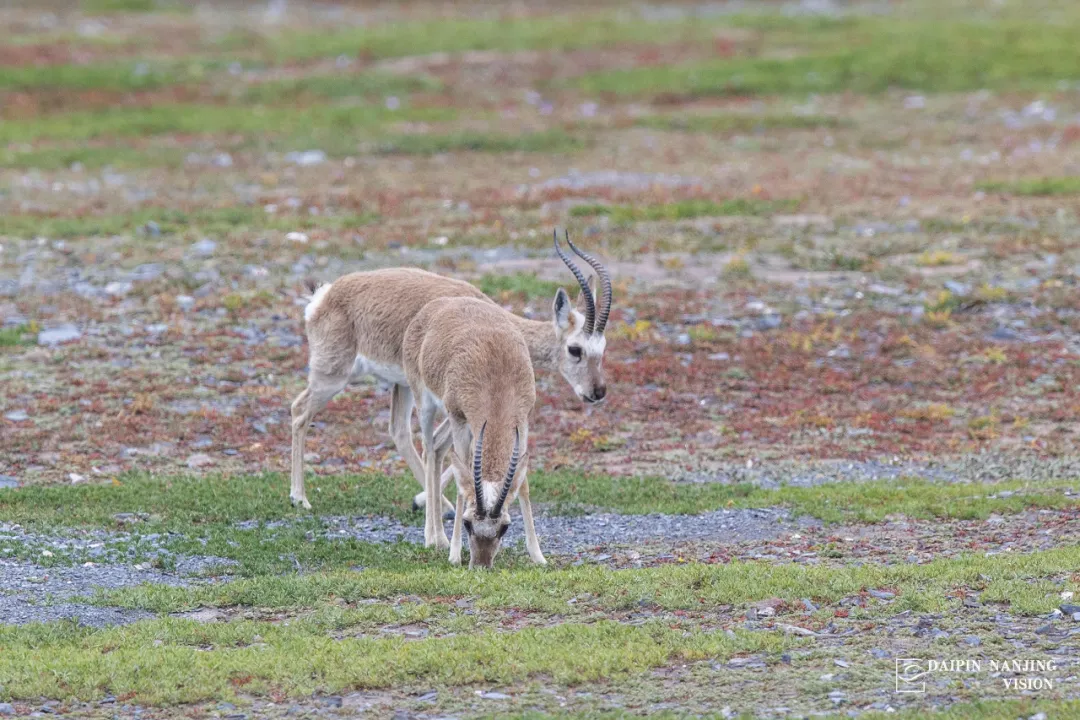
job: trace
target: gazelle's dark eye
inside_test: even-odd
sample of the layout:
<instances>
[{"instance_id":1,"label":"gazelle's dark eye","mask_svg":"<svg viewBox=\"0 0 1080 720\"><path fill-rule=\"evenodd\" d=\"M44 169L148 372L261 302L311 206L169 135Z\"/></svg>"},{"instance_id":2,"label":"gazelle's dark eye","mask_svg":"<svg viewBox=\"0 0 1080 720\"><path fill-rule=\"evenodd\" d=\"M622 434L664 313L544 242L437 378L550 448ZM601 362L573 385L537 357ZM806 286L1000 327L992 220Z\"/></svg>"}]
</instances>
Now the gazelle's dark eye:
<instances>
[{"instance_id":1,"label":"gazelle's dark eye","mask_svg":"<svg viewBox=\"0 0 1080 720\"><path fill-rule=\"evenodd\" d=\"M579 346L569 346L568 349L569 354L576 360L580 360L582 357L582 348Z\"/></svg>"},{"instance_id":2,"label":"gazelle's dark eye","mask_svg":"<svg viewBox=\"0 0 1080 720\"><path fill-rule=\"evenodd\" d=\"M504 536L507 531L509 526L507 525L502 525L498 530L498 538L501 538L500 539Z\"/></svg>"},{"instance_id":3,"label":"gazelle's dark eye","mask_svg":"<svg viewBox=\"0 0 1080 720\"><path fill-rule=\"evenodd\" d=\"M472 522L469 520L463 520L463 524L465 529L470 535L473 533Z\"/></svg>"}]
</instances>

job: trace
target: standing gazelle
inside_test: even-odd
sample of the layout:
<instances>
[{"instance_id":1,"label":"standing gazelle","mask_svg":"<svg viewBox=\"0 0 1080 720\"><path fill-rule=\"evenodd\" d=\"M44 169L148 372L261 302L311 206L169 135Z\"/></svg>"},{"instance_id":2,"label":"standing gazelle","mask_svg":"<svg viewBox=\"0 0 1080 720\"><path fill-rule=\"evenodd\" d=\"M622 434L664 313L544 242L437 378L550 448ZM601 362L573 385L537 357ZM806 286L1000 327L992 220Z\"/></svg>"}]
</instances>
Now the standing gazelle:
<instances>
[{"instance_id":1,"label":"standing gazelle","mask_svg":"<svg viewBox=\"0 0 1080 720\"><path fill-rule=\"evenodd\" d=\"M612 290L610 277L600 261L581 251L566 238L572 250L595 270L602 284L599 313L594 294L583 274L560 246L555 236L555 250L574 275L581 289L578 301L585 314L572 309L568 294L560 287L553 301L554 322L527 320L502 309L471 284L414 268L397 268L347 274L328 285L310 288L313 294L304 312L309 349L309 384L292 403L291 501L308 509L303 473L304 440L311 420L355 377L370 373L393 385L389 431L395 446L419 482L423 484L424 466L414 447L410 426L414 401L402 368L402 343L406 327L429 301L443 297L469 297L485 302L506 315L524 338L533 367L559 371L585 403L600 402L607 393L602 364L605 347L604 330L611 308ZM435 437L444 454L452 439L441 426ZM426 491L415 497L416 505L425 505ZM452 508L442 497L442 508ZM449 469L442 482L449 481Z\"/></svg>"},{"instance_id":2,"label":"standing gazelle","mask_svg":"<svg viewBox=\"0 0 1080 720\"><path fill-rule=\"evenodd\" d=\"M492 304L469 298L441 298L426 305L406 329L403 351L404 370L414 396L420 400L420 424L424 454L426 491L430 497L441 492L439 472L445 452L435 445L435 415L440 409L447 414L454 455L449 473L459 479L452 546L446 539L438 506L429 502L425 508L425 545L451 548L450 562L460 564L462 525L470 537L470 566L491 567L510 522L509 503L520 498L528 552L534 563L545 563L535 532L526 476L527 468L528 419L536 400L534 374L527 344L509 314ZM463 458L474 457L471 474L462 467ZM470 444L476 436L475 450L470 454Z\"/></svg>"}]
</instances>

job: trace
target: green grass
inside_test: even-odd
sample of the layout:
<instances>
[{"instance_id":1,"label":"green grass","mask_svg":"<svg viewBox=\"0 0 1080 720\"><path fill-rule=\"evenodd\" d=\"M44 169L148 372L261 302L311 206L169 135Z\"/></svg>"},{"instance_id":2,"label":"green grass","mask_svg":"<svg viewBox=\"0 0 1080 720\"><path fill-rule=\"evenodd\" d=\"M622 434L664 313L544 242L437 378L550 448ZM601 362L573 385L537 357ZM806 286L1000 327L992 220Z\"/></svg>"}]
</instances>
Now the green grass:
<instances>
[{"instance_id":1,"label":"green grass","mask_svg":"<svg viewBox=\"0 0 1080 720\"><path fill-rule=\"evenodd\" d=\"M310 608L332 598L353 602L373 598L387 599L405 595L472 598L478 608L512 608L540 612L563 612L571 599L589 596L583 603L607 610L630 609L642 602L671 610L743 604L773 596L797 605L803 597L826 604L872 589L891 589L898 598L887 608L891 614L906 609L941 612L956 605L955 591L961 587L979 591L983 602L1005 603L1013 613L1032 616L1048 612L1059 604L1062 585L1050 580L1080 570L1080 548L1068 547L1024 554L970 555L940 559L924 564L869 564L838 567L741 561L719 564L671 564L638 570L612 570L604 566L584 565L556 570L531 566L478 573L441 563L404 570L367 569L362 572L338 572L297 575L264 575L221 584L187 588L161 585L147 585L104 592L95 599L100 604L143 609L161 613L208 607Z\"/></svg>"},{"instance_id":2,"label":"green grass","mask_svg":"<svg viewBox=\"0 0 1080 720\"><path fill-rule=\"evenodd\" d=\"M510 684L541 675L565 685L618 677L671 663L712 658L723 660L741 652L778 653L796 643L778 633L716 632L687 634L656 623L635 627L608 622L424 640L348 638L334 639L314 627L248 622L213 624L167 619L96 632L68 625L0 629L0 676L6 679L0 697L17 698L96 699L105 693L128 696L134 701L158 705L234 697L237 691L262 695L275 691L293 696L430 683L457 685L480 683Z\"/></svg>"},{"instance_id":3,"label":"green grass","mask_svg":"<svg viewBox=\"0 0 1080 720\"><path fill-rule=\"evenodd\" d=\"M79 7L82 12L89 13L135 13L191 11L191 8L179 0L81 0Z\"/></svg>"},{"instance_id":4,"label":"green grass","mask_svg":"<svg viewBox=\"0 0 1080 720\"><path fill-rule=\"evenodd\" d=\"M403 75L379 72L366 72L346 74L322 75L264 82L248 86L239 94L244 101L271 104L306 98L336 100L354 97L404 95L416 92L427 92L441 90L442 84L436 77L420 74Z\"/></svg>"},{"instance_id":5,"label":"green grass","mask_svg":"<svg viewBox=\"0 0 1080 720\"><path fill-rule=\"evenodd\" d=\"M287 231L317 228L352 228L370 223L375 219L375 215L359 215L351 213L340 215L279 215L266 213L261 207L247 206L236 206L227 208L205 209L189 212L159 208L150 208L119 215L60 217L36 215L0 215L0 236L30 237L40 235L53 238L108 236L139 231L151 222L156 223L161 234L173 234L196 230L214 236L225 235L235 230L248 229L265 229Z\"/></svg>"},{"instance_id":6,"label":"green grass","mask_svg":"<svg viewBox=\"0 0 1080 720\"><path fill-rule=\"evenodd\" d=\"M535 473L534 501L552 505L556 513L576 513L589 506L631 514L694 514L726 507L754 508L780 506L830 522L875 522L897 514L917 518L983 519L994 513L1015 513L1031 507L1076 508L1080 500L1061 491L1077 484L1069 481L1039 482L1008 481L994 484L936 483L916 479L830 484L813 487L786 486L767 490L749 484L675 483L660 478L616 477L562 473ZM111 526L116 513L143 512L172 530L249 520L264 521L298 516L287 500L288 481L277 473L224 478L219 476L158 478L137 474L122 476L118 485L31 486L0 492L0 520L39 527ZM410 476L336 475L310 478L311 496L317 510L328 510L338 515L377 514L417 522L410 503L418 487Z\"/></svg>"},{"instance_id":7,"label":"green grass","mask_svg":"<svg viewBox=\"0 0 1080 720\"><path fill-rule=\"evenodd\" d=\"M320 140L330 141L343 135L355 144L383 126L399 122L418 121L438 122L453 119L456 111L440 108L406 108L390 110L380 105L347 106L317 105L296 109L284 107L252 106L189 105L158 105L151 107L119 107L103 111L82 111L0 123L0 144L52 140L75 142L107 137L118 138L155 136L168 134L270 136L294 138L309 142Z\"/></svg>"},{"instance_id":8,"label":"green grass","mask_svg":"<svg viewBox=\"0 0 1080 720\"><path fill-rule=\"evenodd\" d=\"M827 26L810 26L792 35L790 22L782 26L785 37L771 37L777 32L765 30L763 42L768 47L783 47L786 39L797 52L793 57L759 57L701 61L684 65L635 68L596 72L580 77L572 84L587 92L623 95L763 95L848 92L877 93L893 88L933 92L958 92L982 89L1017 89L1054 87L1058 82L1074 80L1080 52L1068 24L1044 23L1029 20L959 21L954 17L935 17L931 12L924 19L864 18Z\"/></svg>"},{"instance_id":9,"label":"green grass","mask_svg":"<svg viewBox=\"0 0 1080 720\"><path fill-rule=\"evenodd\" d=\"M848 123L836 117L816 115L782 114L756 115L741 113L719 113L721 114L672 116L666 115L655 115L638 118L634 124L639 127L668 131L703 133L758 132L769 130L801 130L842 127Z\"/></svg>"},{"instance_id":10,"label":"green grass","mask_svg":"<svg viewBox=\"0 0 1080 720\"><path fill-rule=\"evenodd\" d=\"M586 217L598 215L609 215L614 223L622 225L642 221L674 221L701 217L724 216L763 216L792 211L798 207L800 201L792 199L772 200L744 199L732 199L719 202L701 199L695 199L648 206L622 205L579 205L570 209L571 217Z\"/></svg>"},{"instance_id":11,"label":"green grass","mask_svg":"<svg viewBox=\"0 0 1080 720\"><path fill-rule=\"evenodd\" d=\"M417 22L380 24L331 32L287 32L264 40L271 56L281 60L293 60L344 55L383 58L423 55L439 52L456 53L478 50L510 52L524 50L565 51L574 49L627 44L685 43L708 40L713 23L691 20L654 22L638 19L625 19L601 13L588 15L564 15L506 20L464 19L443 19ZM233 38L227 45L258 44L261 38L241 35Z\"/></svg>"},{"instance_id":12,"label":"green grass","mask_svg":"<svg viewBox=\"0 0 1080 720\"><path fill-rule=\"evenodd\" d=\"M109 166L118 169L134 169L150 167L164 167L173 168L181 166L191 150L174 147L136 147L127 144L87 147L49 147L30 150L0 149L0 166L24 169L32 168L44 171L51 171L69 168L77 163L89 171Z\"/></svg>"},{"instance_id":13,"label":"green grass","mask_svg":"<svg viewBox=\"0 0 1080 720\"><path fill-rule=\"evenodd\" d=\"M202 76L193 66L146 64L131 62L78 65L40 65L0 66L0 90L23 91L58 90L103 90L126 91L149 90L164 86L196 81Z\"/></svg>"},{"instance_id":14,"label":"green grass","mask_svg":"<svg viewBox=\"0 0 1080 720\"><path fill-rule=\"evenodd\" d=\"M527 273L520 272L509 274L486 274L477 281L477 286L487 295L495 299L499 299L504 296L514 296L528 300L540 298L554 299L555 294L561 285L556 282L541 279L534 273Z\"/></svg>"},{"instance_id":15,"label":"green grass","mask_svg":"<svg viewBox=\"0 0 1080 720\"><path fill-rule=\"evenodd\" d=\"M182 533L165 544L170 553L208 555L235 561L232 573L250 577L270 573L362 567L378 567L402 572L426 567L442 554L410 544L377 544L325 538L319 517L294 510L287 499L287 480L281 475L180 477L164 479L134 474L122 477L116 485L36 486L0 491L0 520L58 533L64 528L95 527L131 529L138 535L169 531ZM563 473L537 474L532 498L545 504L542 513L577 514L590 507L635 514L658 512L691 514L729 507L752 508L780 506L830 522L876 522L894 514L926 519L977 519L1035 508L1076 508L1078 500L1060 492L1070 484L1005 482L988 486L963 484L947 485L914 480L859 483L836 483L814 488L790 487L763 489L749 485L683 484L648 478L614 478ZM422 516L410 509L416 485L412 477L367 476L312 477L308 487L317 511L328 511L338 515L381 515L418 525ZM169 569L173 556L145 551L135 544L140 557ZM114 517L120 513L142 513L142 522L128 528ZM528 560L511 552L499 561L506 567L528 566ZM52 562L59 564L81 562L82 556L57 554ZM277 528L259 527L259 523L291 518L294 522ZM32 551L0 541L0 552L6 547L22 556ZM244 530L235 524L253 520L257 525Z\"/></svg>"},{"instance_id":16,"label":"green grass","mask_svg":"<svg viewBox=\"0 0 1080 720\"><path fill-rule=\"evenodd\" d=\"M30 333L30 329L26 324L7 327L0 327L0 348L7 347L13 347L31 343Z\"/></svg>"},{"instance_id":17,"label":"green grass","mask_svg":"<svg viewBox=\"0 0 1080 720\"><path fill-rule=\"evenodd\" d=\"M464 131L445 134L414 134L378 139L373 146L374 152L382 154L402 154L425 155L452 152L475 152L506 153L515 152L558 153L575 151L585 146L584 140L560 130L549 130L515 135L469 131Z\"/></svg>"},{"instance_id":18,"label":"green grass","mask_svg":"<svg viewBox=\"0 0 1080 720\"><path fill-rule=\"evenodd\" d=\"M1080 194L1080 177L1070 176L1066 177L1050 177L1016 180L1018 181L990 181L977 183L976 188L984 191L997 192L1023 196L1044 196L1073 195Z\"/></svg>"}]
</instances>

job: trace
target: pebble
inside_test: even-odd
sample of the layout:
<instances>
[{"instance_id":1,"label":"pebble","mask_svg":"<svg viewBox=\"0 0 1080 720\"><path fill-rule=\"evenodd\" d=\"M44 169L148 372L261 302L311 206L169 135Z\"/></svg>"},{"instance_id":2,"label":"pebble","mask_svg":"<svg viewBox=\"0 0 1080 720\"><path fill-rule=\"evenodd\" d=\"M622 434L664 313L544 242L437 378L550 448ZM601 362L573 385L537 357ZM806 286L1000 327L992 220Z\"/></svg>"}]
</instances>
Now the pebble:
<instances>
[{"instance_id":1,"label":"pebble","mask_svg":"<svg viewBox=\"0 0 1080 720\"><path fill-rule=\"evenodd\" d=\"M27 420L29 417L26 411L22 409L17 409L4 414L4 418L13 422L21 422Z\"/></svg>"},{"instance_id":2,"label":"pebble","mask_svg":"<svg viewBox=\"0 0 1080 720\"><path fill-rule=\"evenodd\" d=\"M191 249L194 254L201 257L206 257L212 255L215 251L217 247L217 243L207 238L203 238L192 245Z\"/></svg>"},{"instance_id":3,"label":"pebble","mask_svg":"<svg viewBox=\"0 0 1080 720\"><path fill-rule=\"evenodd\" d=\"M512 697L500 692L493 692L484 692L478 693L480 697L484 699L495 700L508 700Z\"/></svg>"},{"instance_id":4,"label":"pebble","mask_svg":"<svg viewBox=\"0 0 1080 720\"><path fill-rule=\"evenodd\" d=\"M65 324L52 329L44 330L39 332L37 341L39 345L47 346L60 344L77 340L81 337L82 333L74 324Z\"/></svg>"},{"instance_id":5,"label":"pebble","mask_svg":"<svg viewBox=\"0 0 1080 720\"><path fill-rule=\"evenodd\" d=\"M184 311L192 309L195 304L195 300L193 297L185 295L176 296L176 303L179 308Z\"/></svg>"},{"instance_id":6,"label":"pebble","mask_svg":"<svg viewBox=\"0 0 1080 720\"><path fill-rule=\"evenodd\" d=\"M0 489L5 489L16 488L20 485L18 479L12 476L6 475L0 475Z\"/></svg>"},{"instance_id":7,"label":"pebble","mask_svg":"<svg viewBox=\"0 0 1080 720\"><path fill-rule=\"evenodd\" d=\"M326 153L321 150L309 150L307 151L298 151L290 152L285 155L285 161L302 166L307 166L320 164L326 161L327 157Z\"/></svg>"},{"instance_id":8,"label":"pebble","mask_svg":"<svg viewBox=\"0 0 1080 720\"><path fill-rule=\"evenodd\" d=\"M15 714L15 708L9 703L0 703L0 715L11 716Z\"/></svg>"},{"instance_id":9,"label":"pebble","mask_svg":"<svg viewBox=\"0 0 1080 720\"><path fill-rule=\"evenodd\" d=\"M125 296L130 293L133 287L132 283L118 281L108 283L105 287L105 292L109 295L120 298Z\"/></svg>"},{"instance_id":10,"label":"pebble","mask_svg":"<svg viewBox=\"0 0 1080 720\"><path fill-rule=\"evenodd\" d=\"M190 469L195 469L211 465L215 462L210 456L204 453L196 453L188 457L186 464Z\"/></svg>"}]
</instances>

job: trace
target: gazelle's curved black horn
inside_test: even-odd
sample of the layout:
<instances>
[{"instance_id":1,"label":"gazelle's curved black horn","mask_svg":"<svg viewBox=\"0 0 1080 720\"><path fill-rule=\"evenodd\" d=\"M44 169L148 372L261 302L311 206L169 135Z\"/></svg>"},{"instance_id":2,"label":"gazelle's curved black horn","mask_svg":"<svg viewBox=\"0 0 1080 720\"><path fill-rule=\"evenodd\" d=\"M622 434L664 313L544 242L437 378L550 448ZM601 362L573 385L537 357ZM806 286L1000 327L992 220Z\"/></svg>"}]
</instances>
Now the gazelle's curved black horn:
<instances>
[{"instance_id":1,"label":"gazelle's curved black horn","mask_svg":"<svg viewBox=\"0 0 1080 720\"><path fill-rule=\"evenodd\" d=\"M554 246L557 254L572 272L578 282L586 301L586 313L585 330L586 334L592 334L594 329L596 313L595 302L587 281L581 270L576 266L571 258L563 251L558 242L557 235L557 230L553 231Z\"/></svg>"},{"instance_id":2,"label":"gazelle's curved black horn","mask_svg":"<svg viewBox=\"0 0 1080 720\"><path fill-rule=\"evenodd\" d=\"M610 276L603 264L594 257L578 249L570 239L567 231L566 240L572 250L594 269L603 286L601 305L594 332L598 334L603 334L610 313L612 301L612 284Z\"/></svg>"},{"instance_id":3,"label":"gazelle's curved black horn","mask_svg":"<svg viewBox=\"0 0 1080 720\"><path fill-rule=\"evenodd\" d=\"M484 430L486 429L486 421L482 427L477 440L474 454L473 471L474 486L477 506L477 511L480 516L484 514L483 505L484 507L483 491L481 477L481 469L482 459Z\"/></svg>"},{"instance_id":4,"label":"gazelle's curved black horn","mask_svg":"<svg viewBox=\"0 0 1080 720\"><path fill-rule=\"evenodd\" d=\"M501 515L501 511L512 485L513 480L520 457L520 435L519 431L515 426L515 441L512 456L510 461L509 468L502 487L500 495L489 516L492 518L497 518Z\"/></svg>"}]
</instances>

